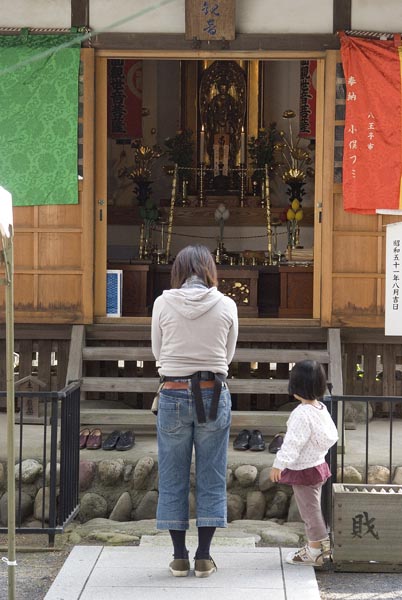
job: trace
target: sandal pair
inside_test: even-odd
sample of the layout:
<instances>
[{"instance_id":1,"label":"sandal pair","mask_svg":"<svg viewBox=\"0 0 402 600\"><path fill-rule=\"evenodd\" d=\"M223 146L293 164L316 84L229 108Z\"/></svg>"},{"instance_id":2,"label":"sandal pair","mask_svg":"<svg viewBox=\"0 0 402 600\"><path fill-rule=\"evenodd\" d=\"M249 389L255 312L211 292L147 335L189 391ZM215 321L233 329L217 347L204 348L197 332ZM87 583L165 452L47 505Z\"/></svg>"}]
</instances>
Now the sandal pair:
<instances>
[{"instance_id":1,"label":"sandal pair","mask_svg":"<svg viewBox=\"0 0 402 600\"><path fill-rule=\"evenodd\" d=\"M102 433L100 429L93 429L92 431L87 428L80 431L79 439L80 449L85 449L83 448L92 449L99 449L102 444Z\"/></svg>"}]
</instances>

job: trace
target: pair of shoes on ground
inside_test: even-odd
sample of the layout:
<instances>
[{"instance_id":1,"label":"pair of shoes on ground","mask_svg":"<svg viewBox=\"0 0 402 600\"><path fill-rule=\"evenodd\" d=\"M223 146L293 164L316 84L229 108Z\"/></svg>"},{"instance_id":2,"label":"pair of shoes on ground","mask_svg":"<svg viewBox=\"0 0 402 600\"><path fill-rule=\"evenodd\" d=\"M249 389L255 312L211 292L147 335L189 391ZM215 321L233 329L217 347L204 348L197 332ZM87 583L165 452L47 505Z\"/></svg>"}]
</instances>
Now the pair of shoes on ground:
<instances>
[{"instance_id":1,"label":"pair of shoes on ground","mask_svg":"<svg viewBox=\"0 0 402 600\"><path fill-rule=\"evenodd\" d=\"M81 450L85 448L90 449L99 449L102 444L102 433L100 429L93 429L92 431L88 428L84 428L86 429L81 430L79 436L79 446Z\"/></svg>"},{"instance_id":2,"label":"pair of shoes on ground","mask_svg":"<svg viewBox=\"0 0 402 600\"><path fill-rule=\"evenodd\" d=\"M125 451L130 449L134 446L135 442L135 434L131 431L127 431L123 432L115 430L106 438L102 445L102 450L112 450Z\"/></svg>"},{"instance_id":3,"label":"pair of shoes on ground","mask_svg":"<svg viewBox=\"0 0 402 600\"><path fill-rule=\"evenodd\" d=\"M321 541L321 546L317 552L307 544L301 548L288 554L285 559L288 564L294 564L318 567L322 567L331 560L331 556L330 539Z\"/></svg>"},{"instance_id":4,"label":"pair of shoes on ground","mask_svg":"<svg viewBox=\"0 0 402 600\"><path fill-rule=\"evenodd\" d=\"M284 440L285 435L286 434L282 432L276 434L270 443L268 447L269 452L275 454L278 452L282 445Z\"/></svg>"},{"instance_id":5,"label":"pair of shoes on ground","mask_svg":"<svg viewBox=\"0 0 402 600\"><path fill-rule=\"evenodd\" d=\"M194 571L195 576L200 578L204 578L208 577L212 574L217 571L217 567L211 556L209 559L199 559L195 558ZM173 576L178 577L184 577L188 576L190 569L190 563L189 559L174 559L169 565L169 569Z\"/></svg>"},{"instance_id":6,"label":"pair of shoes on ground","mask_svg":"<svg viewBox=\"0 0 402 600\"><path fill-rule=\"evenodd\" d=\"M233 442L233 448L236 450L243 451L247 450L256 451L261 451L265 450L266 446L265 441L262 435L261 431L257 430L250 431L244 428L237 436Z\"/></svg>"}]
</instances>

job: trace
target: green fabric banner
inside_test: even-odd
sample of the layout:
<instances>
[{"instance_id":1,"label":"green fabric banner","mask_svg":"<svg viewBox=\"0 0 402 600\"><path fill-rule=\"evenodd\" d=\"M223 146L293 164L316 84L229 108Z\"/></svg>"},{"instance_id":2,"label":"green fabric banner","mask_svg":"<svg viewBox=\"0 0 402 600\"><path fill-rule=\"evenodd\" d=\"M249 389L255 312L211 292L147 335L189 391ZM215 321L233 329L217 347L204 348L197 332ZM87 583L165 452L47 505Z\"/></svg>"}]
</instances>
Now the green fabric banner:
<instances>
[{"instance_id":1,"label":"green fabric banner","mask_svg":"<svg viewBox=\"0 0 402 600\"><path fill-rule=\"evenodd\" d=\"M29 35L23 33L18 36L0 36L0 184L12 193L14 206L62 204L78 204L78 173L77 169L79 69L80 61L80 38L76 35Z\"/></svg>"}]
</instances>

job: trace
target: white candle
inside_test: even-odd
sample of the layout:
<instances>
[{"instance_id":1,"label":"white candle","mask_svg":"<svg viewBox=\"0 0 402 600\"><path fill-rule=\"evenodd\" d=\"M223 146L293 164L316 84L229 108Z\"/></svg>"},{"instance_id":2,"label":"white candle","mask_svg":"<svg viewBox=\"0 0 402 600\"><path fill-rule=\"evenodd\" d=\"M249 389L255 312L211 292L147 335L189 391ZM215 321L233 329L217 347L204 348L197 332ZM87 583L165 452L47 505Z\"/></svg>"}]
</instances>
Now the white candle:
<instances>
[{"instance_id":1,"label":"white candle","mask_svg":"<svg viewBox=\"0 0 402 600\"><path fill-rule=\"evenodd\" d=\"M205 141L205 136L204 125L202 125L200 136L200 162L203 163L204 161Z\"/></svg>"},{"instance_id":2,"label":"white candle","mask_svg":"<svg viewBox=\"0 0 402 600\"><path fill-rule=\"evenodd\" d=\"M240 157L240 162L241 164L245 164L245 136L244 127L242 126L241 134L241 138Z\"/></svg>"}]
</instances>

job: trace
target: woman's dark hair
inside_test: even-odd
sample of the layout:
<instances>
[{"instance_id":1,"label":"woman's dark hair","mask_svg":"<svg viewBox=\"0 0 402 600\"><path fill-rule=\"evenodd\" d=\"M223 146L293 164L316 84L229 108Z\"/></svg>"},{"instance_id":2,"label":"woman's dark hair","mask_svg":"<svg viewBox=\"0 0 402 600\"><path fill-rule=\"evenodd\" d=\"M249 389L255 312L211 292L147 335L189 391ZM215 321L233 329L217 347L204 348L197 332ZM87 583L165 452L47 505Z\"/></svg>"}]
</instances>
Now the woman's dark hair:
<instances>
[{"instance_id":1,"label":"woman's dark hair","mask_svg":"<svg viewBox=\"0 0 402 600\"><path fill-rule=\"evenodd\" d=\"M171 272L171 288L180 288L186 280L194 274L208 287L217 286L217 271L214 259L208 248L202 245L189 245L181 250L177 255L173 264Z\"/></svg>"},{"instance_id":2,"label":"woman's dark hair","mask_svg":"<svg viewBox=\"0 0 402 600\"><path fill-rule=\"evenodd\" d=\"M322 397L325 393L327 386L327 382L325 370L319 362L312 360L304 360L296 363L290 373L288 390L290 395L296 394L301 397L308 400L313 400Z\"/></svg>"}]
</instances>

